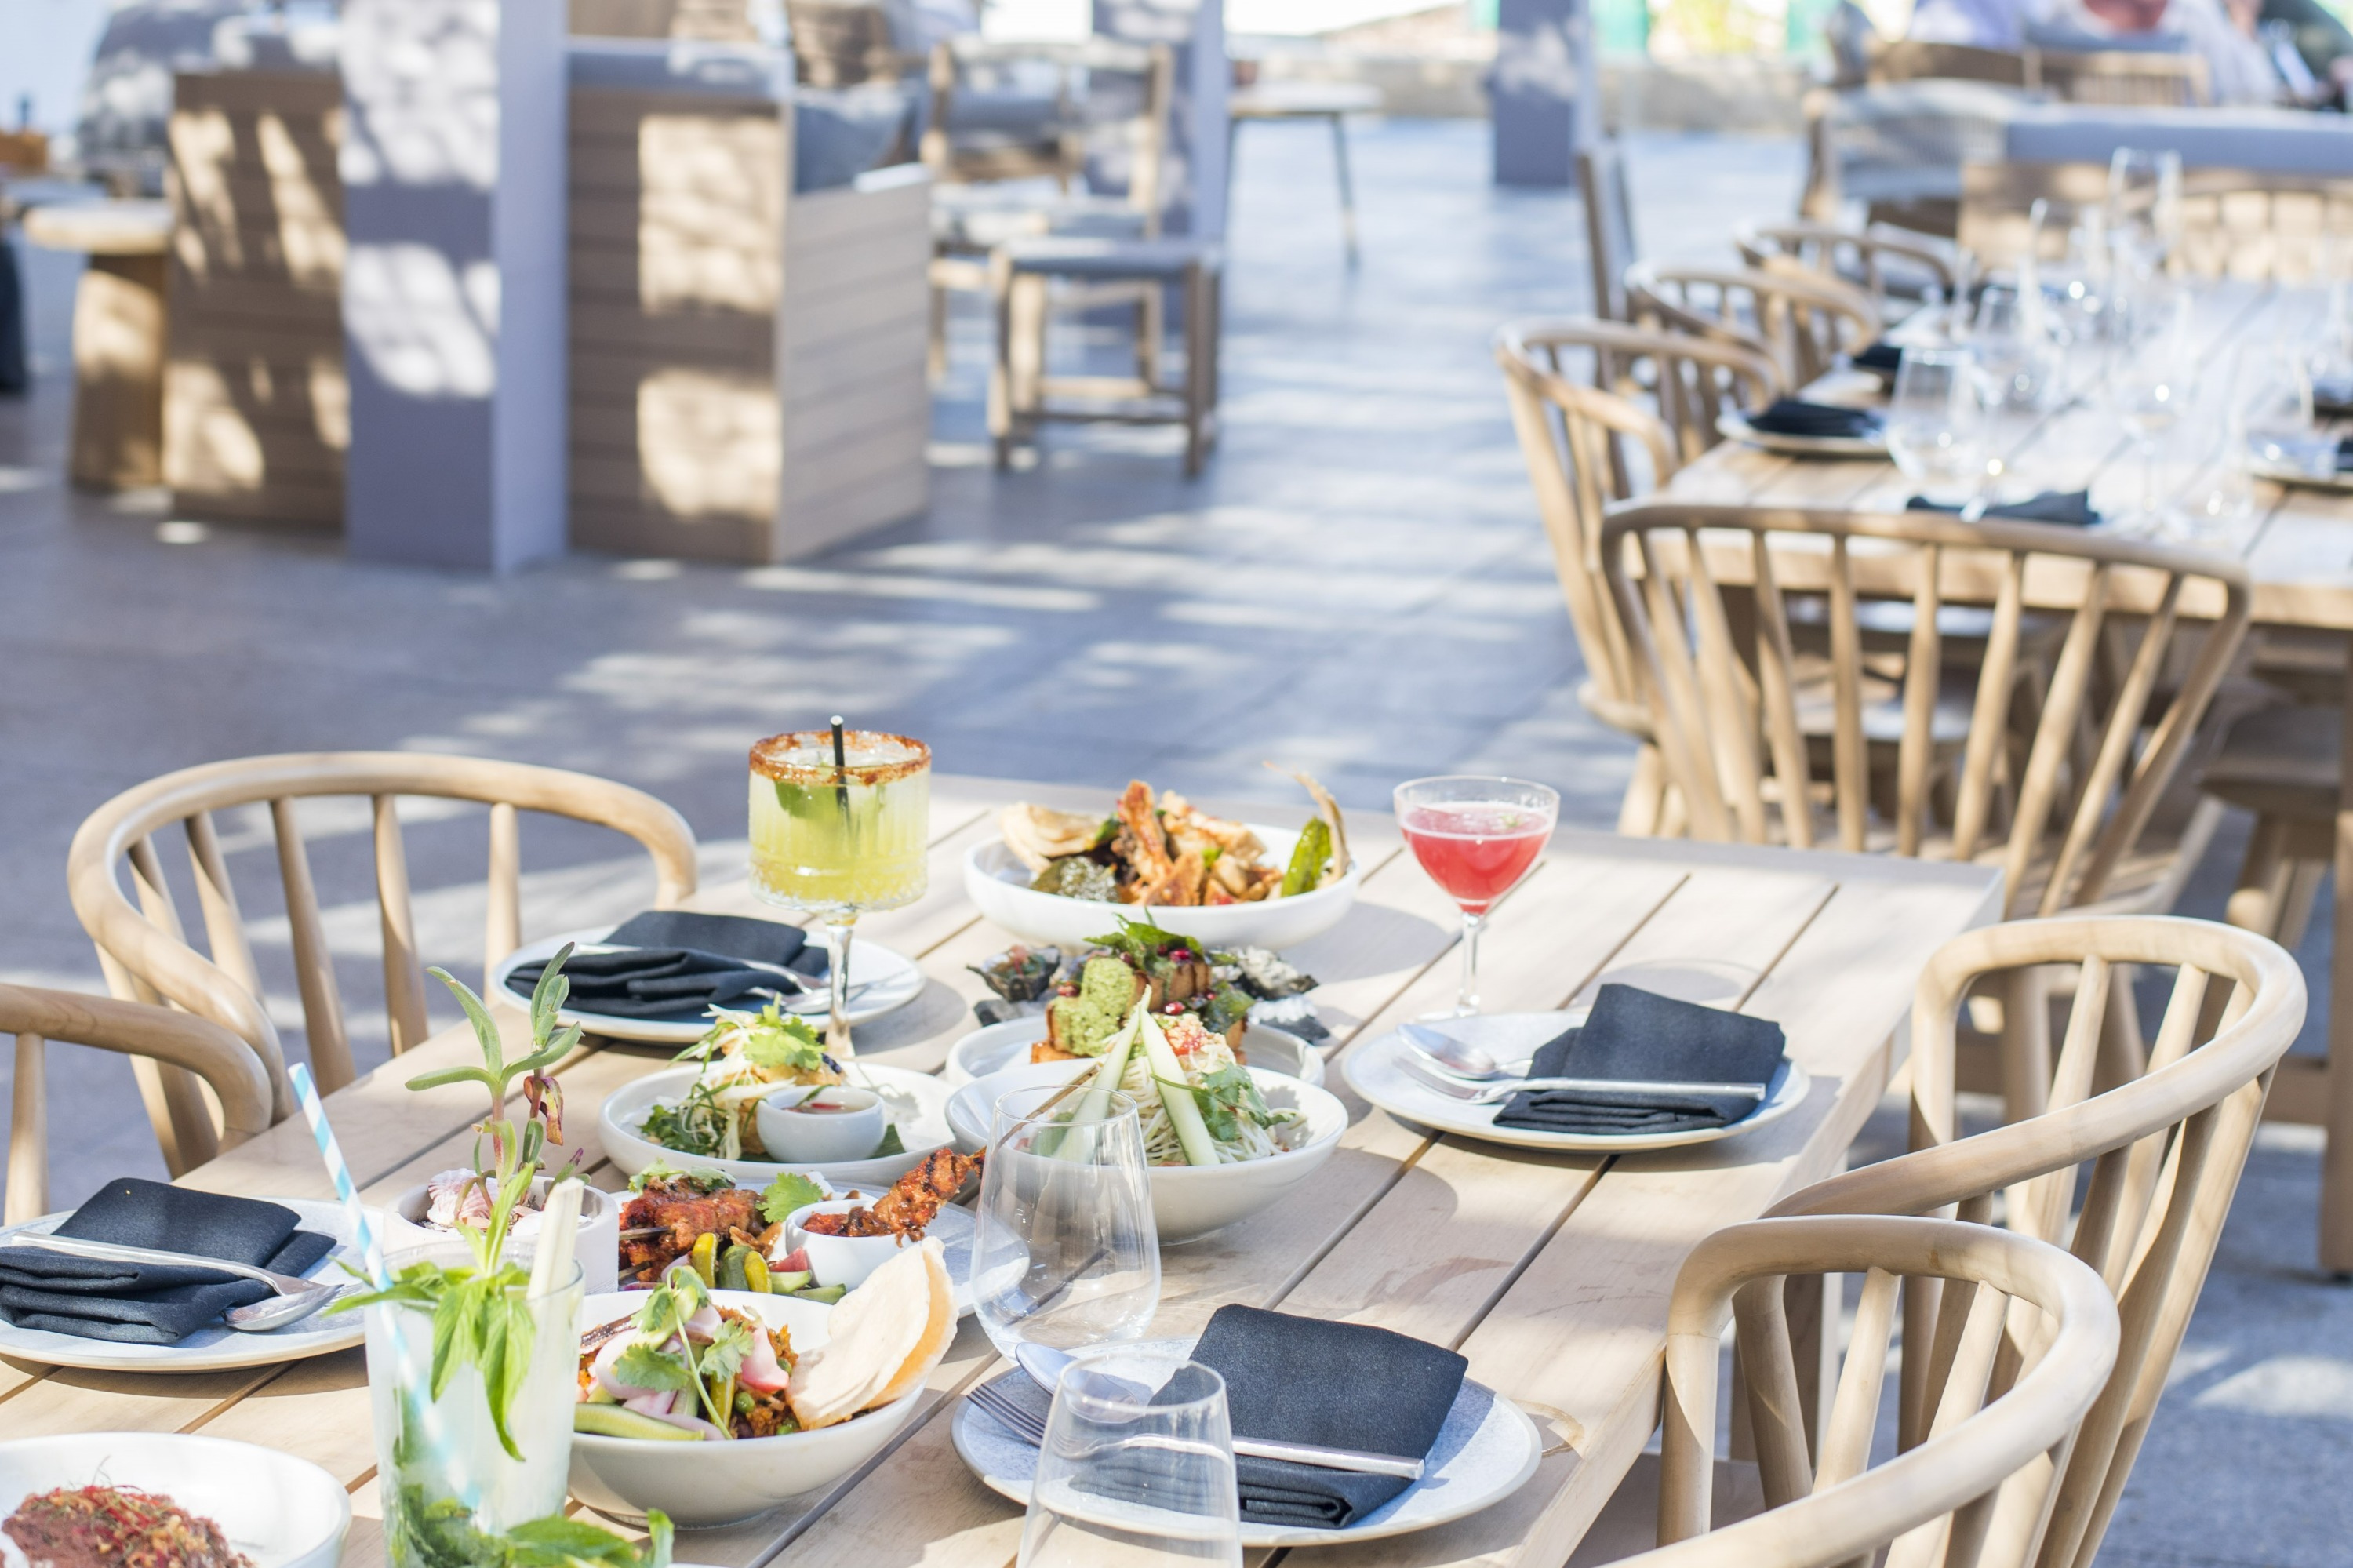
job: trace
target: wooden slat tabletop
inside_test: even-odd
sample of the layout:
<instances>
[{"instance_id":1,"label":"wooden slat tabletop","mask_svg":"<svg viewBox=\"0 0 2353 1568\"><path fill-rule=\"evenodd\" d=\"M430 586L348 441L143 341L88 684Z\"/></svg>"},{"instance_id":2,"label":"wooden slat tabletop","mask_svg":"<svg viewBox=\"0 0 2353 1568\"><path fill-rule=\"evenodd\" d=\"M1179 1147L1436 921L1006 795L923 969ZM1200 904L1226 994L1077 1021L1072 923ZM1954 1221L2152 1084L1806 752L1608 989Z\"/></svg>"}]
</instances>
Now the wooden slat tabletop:
<instances>
[{"instance_id":1,"label":"wooden slat tabletop","mask_svg":"<svg viewBox=\"0 0 2353 1568\"><path fill-rule=\"evenodd\" d=\"M1703 964L1738 991L1723 1001L1780 1022L1814 1085L1810 1100L1787 1118L1740 1140L1648 1156L1549 1155L1428 1134L1358 1102L1332 1074L1354 1120L1324 1173L1272 1208L1204 1241L1167 1250L1158 1334L1191 1332L1220 1304L1237 1301L1383 1326L1461 1349L1478 1378L1524 1404L1558 1436L1535 1479L1504 1504L1449 1527L1357 1547L1295 1550L1284 1556L1318 1564L1559 1563L1632 1463L1654 1425L1667 1294L1681 1260L1699 1239L1834 1170L1887 1081L1890 1042L1923 964L1942 941L1995 916L1997 875L1991 869L1767 849L1631 840L1564 831L1499 911L1482 956L1483 1001L1494 1012L1559 1008L1615 972ZM1016 1555L1021 1512L970 1478L948 1442L948 1404L996 1359L969 1319L930 1383L929 1401L893 1447L835 1489L743 1525L682 1537L681 1559L756 1568L790 1545L795 1563L1000 1568ZM363 1361L354 1351L290 1365L177 1378L58 1371L0 1361L0 1425L13 1436L76 1430L166 1429L237 1437L306 1456L347 1482L359 1517L344 1562L381 1562ZM1324 982L1315 995L1336 1058L1352 1042L1452 1001L1454 910L1403 852L1388 821L1358 812L1350 837L1367 870L1362 899L1342 927L1288 955ZM996 809L1015 798L1100 807L1100 794L942 778L934 783L931 891L920 903L863 922L860 933L917 958L932 982L918 1001L860 1031L861 1055L931 1070L968 1028L980 983L963 967L1010 940L981 919L962 893L962 852L993 834ZM329 1099L328 1109L366 1196L377 1202L463 1158L474 1104L459 1094L409 1095L403 1080L471 1052L463 1032L449 1029ZM329 1197L329 1183L298 1118L190 1174L189 1184L255 1195ZM663 1065L667 1053L592 1040L563 1065L569 1137L588 1145L593 1181L622 1184L595 1147L595 1107L606 1093ZM707 891L702 907L753 910L741 885ZM1293 821L1300 814L1255 807L1256 820Z\"/></svg>"}]
</instances>

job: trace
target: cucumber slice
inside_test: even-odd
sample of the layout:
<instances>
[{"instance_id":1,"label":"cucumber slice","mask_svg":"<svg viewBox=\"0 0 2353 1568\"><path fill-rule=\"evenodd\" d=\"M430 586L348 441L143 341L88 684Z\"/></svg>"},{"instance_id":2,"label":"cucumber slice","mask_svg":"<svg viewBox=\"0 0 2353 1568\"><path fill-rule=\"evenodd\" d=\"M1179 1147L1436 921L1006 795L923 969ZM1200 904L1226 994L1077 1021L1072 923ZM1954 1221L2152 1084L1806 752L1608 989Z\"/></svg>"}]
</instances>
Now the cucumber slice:
<instances>
[{"instance_id":1,"label":"cucumber slice","mask_svg":"<svg viewBox=\"0 0 2353 1568\"><path fill-rule=\"evenodd\" d=\"M583 1404L575 1406L573 1425L575 1432L616 1437L659 1441L692 1442L702 1440L699 1434L617 1404Z\"/></svg>"},{"instance_id":2,"label":"cucumber slice","mask_svg":"<svg viewBox=\"0 0 2353 1568\"><path fill-rule=\"evenodd\" d=\"M746 1263L753 1255L751 1249L740 1244L729 1245L720 1255L715 1267L714 1288L744 1291L750 1290Z\"/></svg>"},{"instance_id":3,"label":"cucumber slice","mask_svg":"<svg viewBox=\"0 0 2353 1568\"><path fill-rule=\"evenodd\" d=\"M780 1295L794 1294L809 1287L814 1277L808 1270L788 1272L772 1272L767 1277L769 1293Z\"/></svg>"},{"instance_id":4,"label":"cucumber slice","mask_svg":"<svg viewBox=\"0 0 2353 1568\"><path fill-rule=\"evenodd\" d=\"M829 1304L839 1302L847 1291L847 1287L839 1283L831 1286L805 1287L787 1293L798 1298Z\"/></svg>"},{"instance_id":5,"label":"cucumber slice","mask_svg":"<svg viewBox=\"0 0 2353 1568\"><path fill-rule=\"evenodd\" d=\"M1141 1040L1155 1083L1154 1087L1186 1154L1188 1164L1198 1167L1219 1164L1217 1148L1204 1123L1198 1102L1191 1094L1169 1089L1166 1085L1188 1083L1186 1073L1158 1024L1147 1014L1142 1016Z\"/></svg>"},{"instance_id":6,"label":"cucumber slice","mask_svg":"<svg viewBox=\"0 0 2353 1568\"><path fill-rule=\"evenodd\" d=\"M1089 1076L1089 1086L1073 1109L1071 1119L1095 1119L1103 1115L1106 1092L1117 1090L1134 1049L1145 1014L1146 1000L1139 998L1122 1028L1105 1040L1103 1050ZM1070 1128L1061 1128L1039 1137L1037 1152L1077 1160L1087 1156L1071 1146Z\"/></svg>"}]
</instances>

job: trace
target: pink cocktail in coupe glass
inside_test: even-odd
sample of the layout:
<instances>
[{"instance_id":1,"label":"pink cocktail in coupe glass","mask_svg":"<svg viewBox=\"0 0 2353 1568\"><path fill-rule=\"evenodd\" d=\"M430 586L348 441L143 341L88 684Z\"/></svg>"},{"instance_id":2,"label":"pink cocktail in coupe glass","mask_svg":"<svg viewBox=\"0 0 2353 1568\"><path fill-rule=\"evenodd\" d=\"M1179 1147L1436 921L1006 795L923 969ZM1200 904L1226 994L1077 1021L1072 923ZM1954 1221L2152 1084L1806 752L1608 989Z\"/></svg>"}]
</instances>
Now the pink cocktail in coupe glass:
<instances>
[{"instance_id":1,"label":"pink cocktail in coupe glass","mask_svg":"<svg viewBox=\"0 0 2353 1568\"><path fill-rule=\"evenodd\" d=\"M1530 870L1549 838L1556 820L1558 793L1544 784L1493 777L1447 776L1409 781L1398 787L1393 799L1399 826L1420 867L1456 902L1462 913L1462 968L1455 1016L1477 1013L1476 974L1478 940L1489 909Z\"/></svg>"}]
</instances>

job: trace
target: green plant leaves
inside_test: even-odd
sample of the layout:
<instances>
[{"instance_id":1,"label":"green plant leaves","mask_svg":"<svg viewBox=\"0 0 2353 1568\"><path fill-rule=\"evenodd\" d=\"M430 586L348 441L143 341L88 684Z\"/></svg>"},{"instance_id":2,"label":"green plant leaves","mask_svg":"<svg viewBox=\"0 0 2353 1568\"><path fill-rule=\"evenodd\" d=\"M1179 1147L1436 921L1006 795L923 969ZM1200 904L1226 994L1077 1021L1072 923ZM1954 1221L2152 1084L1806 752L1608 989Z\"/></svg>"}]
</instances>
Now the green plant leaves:
<instances>
[{"instance_id":1,"label":"green plant leaves","mask_svg":"<svg viewBox=\"0 0 2353 1568\"><path fill-rule=\"evenodd\" d=\"M802 1173L786 1171L775 1178L762 1194L760 1201L760 1213L770 1224L782 1224L790 1213L806 1205L822 1201L826 1195L816 1181Z\"/></svg>"},{"instance_id":2,"label":"green plant leaves","mask_svg":"<svg viewBox=\"0 0 2353 1568\"><path fill-rule=\"evenodd\" d=\"M640 1342L625 1350L613 1364L613 1377L633 1388L687 1393L693 1389L693 1376L682 1357L661 1351L650 1343Z\"/></svg>"}]
</instances>

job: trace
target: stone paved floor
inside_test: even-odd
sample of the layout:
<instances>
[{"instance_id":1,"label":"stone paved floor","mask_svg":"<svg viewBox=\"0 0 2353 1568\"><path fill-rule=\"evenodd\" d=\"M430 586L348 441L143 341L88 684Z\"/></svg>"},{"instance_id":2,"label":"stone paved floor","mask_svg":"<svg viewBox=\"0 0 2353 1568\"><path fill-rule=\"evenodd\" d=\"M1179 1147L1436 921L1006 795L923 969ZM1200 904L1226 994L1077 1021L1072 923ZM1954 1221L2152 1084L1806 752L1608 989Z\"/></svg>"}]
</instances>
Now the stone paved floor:
<instances>
[{"instance_id":1,"label":"stone paved floor","mask_svg":"<svg viewBox=\"0 0 2353 1568\"><path fill-rule=\"evenodd\" d=\"M66 842L87 810L131 783L200 760L284 749L380 747L461 750L583 768L652 789L688 814L717 874L740 864L745 740L832 712L928 736L944 770L1116 786L1133 775L1200 793L1282 793L1261 757L1312 768L1349 803L1378 808L1396 779L1455 765L1526 773L1561 787L1571 821L1608 825L1629 754L1574 703L1577 662L1505 418L1486 336L1509 315L1582 309L1588 295L1580 217L1572 198L1490 190L1480 125L1394 122L1356 134L1366 260L1356 274L1341 265L1325 142L1312 127L1252 127L1240 153L1226 352L1226 440L1205 478L1181 481L1169 432L1055 429L1035 470L994 477L980 441L977 324L966 318L939 416L931 515L805 563L752 570L580 558L497 580L346 564L332 543L186 527L148 496L107 503L62 490L65 324L73 275L56 257L29 256L38 344L50 372L37 397L0 406L0 978L97 989L96 966L62 893ZM2353 1532L2353 1292L2312 1272L2316 1145L2280 1128L2258 1150L2200 1315L2103 1561L2145 1568L2341 1564ZM1651 253L1718 254L1734 222L1787 212L1798 185L1799 149L1782 142L1652 137L1635 146L1638 228ZM56 1196L73 1202L114 1172L159 1169L126 1067L90 1053L56 1053L50 1072ZM306 813L331 924L364 1060L382 1059L364 814ZM420 811L409 828L427 956L464 971L480 941L480 818ZM638 905L611 838L553 827L527 833L527 926L552 931ZM227 834L280 1015L293 1017L280 929L270 930L265 822L235 821ZM2199 913L2219 906L2219 860L2192 898Z\"/></svg>"}]
</instances>

